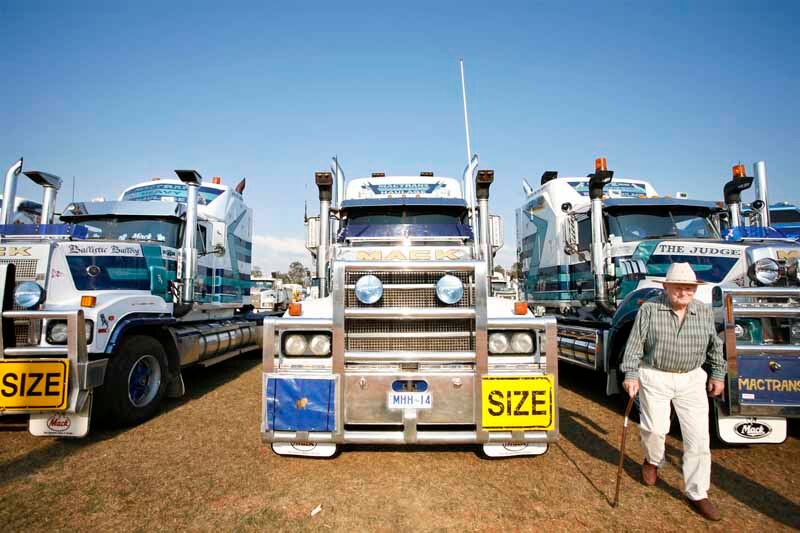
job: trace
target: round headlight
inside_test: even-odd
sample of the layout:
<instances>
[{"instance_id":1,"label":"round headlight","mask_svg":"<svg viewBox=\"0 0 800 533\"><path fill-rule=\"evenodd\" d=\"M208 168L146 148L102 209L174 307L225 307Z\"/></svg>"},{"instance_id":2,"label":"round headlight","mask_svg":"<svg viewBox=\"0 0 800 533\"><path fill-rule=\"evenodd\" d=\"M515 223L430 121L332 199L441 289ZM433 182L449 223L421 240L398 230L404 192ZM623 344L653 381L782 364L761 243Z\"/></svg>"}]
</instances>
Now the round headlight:
<instances>
[{"instance_id":1,"label":"round headlight","mask_svg":"<svg viewBox=\"0 0 800 533\"><path fill-rule=\"evenodd\" d=\"M319 334L313 336L309 344L310 349L313 354L319 356L324 356L329 354L331 347L331 343L330 339L328 335Z\"/></svg>"},{"instance_id":2,"label":"round headlight","mask_svg":"<svg viewBox=\"0 0 800 533\"><path fill-rule=\"evenodd\" d=\"M509 348L509 339L507 335L503 333L492 333L489 337L488 344L489 352L495 354L499 354L506 353Z\"/></svg>"},{"instance_id":3,"label":"round headlight","mask_svg":"<svg viewBox=\"0 0 800 533\"><path fill-rule=\"evenodd\" d=\"M744 327L740 324L735 324L734 330L735 332L735 337L738 339L744 338L746 333Z\"/></svg>"},{"instance_id":4,"label":"round headlight","mask_svg":"<svg viewBox=\"0 0 800 533\"><path fill-rule=\"evenodd\" d=\"M459 302L462 298L464 294L464 289L463 284L460 279L452 275L445 275L436 283L436 294L440 301L447 304L454 304Z\"/></svg>"},{"instance_id":5,"label":"round headlight","mask_svg":"<svg viewBox=\"0 0 800 533\"><path fill-rule=\"evenodd\" d=\"M62 321L58 321L54 322L51 322L48 332L47 339L50 344L66 344L68 337L68 330L67 323Z\"/></svg>"},{"instance_id":6,"label":"round headlight","mask_svg":"<svg viewBox=\"0 0 800 533\"><path fill-rule=\"evenodd\" d=\"M530 333L524 332L517 332L512 335L511 342L511 348L513 353L529 353L533 352L533 339Z\"/></svg>"},{"instance_id":7,"label":"round headlight","mask_svg":"<svg viewBox=\"0 0 800 533\"><path fill-rule=\"evenodd\" d=\"M365 275L358 279L355 285L355 293L358 300L365 304L372 304L378 301L383 296L383 285L379 278L373 275Z\"/></svg>"},{"instance_id":8,"label":"round headlight","mask_svg":"<svg viewBox=\"0 0 800 533\"><path fill-rule=\"evenodd\" d=\"M17 285L14 291L14 301L19 306L28 309L32 308L38 305L42 302L44 294L44 289L37 283L30 281L24 281Z\"/></svg>"},{"instance_id":9,"label":"round headlight","mask_svg":"<svg viewBox=\"0 0 800 533\"><path fill-rule=\"evenodd\" d=\"M770 258L763 258L756 261L753 268L753 273L756 280L763 285L771 285L778 281L780 274L780 267L776 261Z\"/></svg>"},{"instance_id":10,"label":"round headlight","mask_svg":"<svg viewBox=\"0 0 800 533\"><path fill-rule=\"evenodd\" d=\"M306 352L307 344L306 338L302 335L295 334L288 337L285 342L285 349L287 354L293 356L297 356L302 355Z\"/></svg>"}]
</instances>

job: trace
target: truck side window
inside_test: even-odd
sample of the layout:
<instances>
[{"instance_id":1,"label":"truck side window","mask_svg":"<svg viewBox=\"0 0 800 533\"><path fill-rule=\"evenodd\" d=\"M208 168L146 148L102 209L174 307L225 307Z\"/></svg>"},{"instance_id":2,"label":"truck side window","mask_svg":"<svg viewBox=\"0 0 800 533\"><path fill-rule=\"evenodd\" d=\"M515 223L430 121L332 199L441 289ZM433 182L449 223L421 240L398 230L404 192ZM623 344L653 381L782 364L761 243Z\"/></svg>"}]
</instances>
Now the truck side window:
<instances>
[{"instance_id":1,"label":"truck side window","mask_svg":"<svg viewBox=\"0 0 800 533\"><path fill-rule=\"evenodd\" d=\"M203 224L198 224L196 235L196 247L198 254L202 254L206 253L207 249L206 242L207 233L207 229Z\"/></svg>"},{"instance_id":2,"label":"truck side window","mask_svg":"<svg viewBox=\"0 0 800 533\"><path fill-rule=\"evenodd\" d=\"M591 218L587 217L578 220L578 251L589 251L591 242Z\"/></svg>"}]
</instances>

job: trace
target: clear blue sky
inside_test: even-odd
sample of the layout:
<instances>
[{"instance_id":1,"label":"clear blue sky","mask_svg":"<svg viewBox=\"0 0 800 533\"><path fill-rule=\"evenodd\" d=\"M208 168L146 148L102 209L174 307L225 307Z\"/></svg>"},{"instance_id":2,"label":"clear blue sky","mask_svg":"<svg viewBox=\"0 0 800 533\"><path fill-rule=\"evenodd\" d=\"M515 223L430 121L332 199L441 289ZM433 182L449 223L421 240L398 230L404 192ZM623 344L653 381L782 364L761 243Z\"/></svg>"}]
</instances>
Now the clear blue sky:
<instances>
[{"instance_id":1,"label":"clear blue sky","mask_svg":"<svg viewBox=\"0 0 800 533\"><path fill-rule=\"evenodd\" d=\"M766 160L772 201L800 199L796 184L800 162L800 2L781 2L479 3L462 2L305 2L295 7L288 2L130 3L42 2L30 0L0 4L4 30L0 36L0 65L4 79L0 93L0 163L4 169L22 154L28 168L60 174L67 182L59 207L70 199L70 178L76 176L78 200L101 195L110 198L137 180L170 175L174 168L195 168L208 178L217 175L230 182L247 177L246 196L256 209L257 259L266 269L282 268L302 253L304 199L317 212L313 171L327 169L331 156L338 153L349 178L377 171L400 174L431 170L443 175L460 176L466 161L457 59L465 57L473 146L485 168L496 169L492 209L506 218L506 246L500 263L509 264L515 247L513 209L522 203L520 177L536 183L543 170L559 170L562 175L585 175L600 154L619 175L649 179L662 194L686 191L696 198L719 200L733 163ZM24 183L21 193L38 198L39 192Z\"/></svg>"}]
</instances>

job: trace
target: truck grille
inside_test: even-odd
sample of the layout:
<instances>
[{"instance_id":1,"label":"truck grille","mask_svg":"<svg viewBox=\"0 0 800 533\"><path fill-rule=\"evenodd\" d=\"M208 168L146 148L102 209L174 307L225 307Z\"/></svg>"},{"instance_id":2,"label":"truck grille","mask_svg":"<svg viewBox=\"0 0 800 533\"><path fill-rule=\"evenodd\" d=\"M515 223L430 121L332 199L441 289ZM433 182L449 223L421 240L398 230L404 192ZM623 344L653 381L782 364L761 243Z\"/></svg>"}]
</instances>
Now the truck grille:
<instances>
[{"instance_id":1,"label":"truck grille","mask_svg":"<svg viewBox=\"0 0 800 533\"><path fill-rule=\"evenodd\" d=\"M30 330L30 321L26 320L15 320L14 326L14 330L16 346L25 346L30 344L30 338L29 340Z\"/></svg>"},{"instance_id":2,"label":"truck grille","mask_svg":"<svg viewBox=\"0 0 800 533\"><path fill-rule=\"evenodd\" d=\"M16 268L15 274L17 282L24 281L34 281L36 278L36 271L38 263L38 259L6 259L0 259L0 264L14 264ZM14 328L15 342L16 346L32 346L30 337L31 331L31 320L25 319L14 319ZM13 310L24 310L15 303L11 305Z\"/></svg>"},{"instance_id":3,"label":"truck grille","mask_svg":"<svg viewBox=\"0 0 800 533\"><path fill-rule=\"evenodd\" d=\"M0 264L8 264L13 263L16 267L16 278L19 280L34 280L36 275L36 270L38 259L0 259Z\"/></svg>"},{"instance_id":4,"label":"truck grille","mask_svg":"<svg viewBox=\"0 0 800 533\"><path fill-rule=\"evenodd\" d=\"M474 306L474 285L471 273L463 272L450 273L459 278L464 285L464 296L458 303L451 305L441 302L436 295L436 282L446 273L442 272L384 271L349 271L346 275L346 283L345 306L350 307L401 307L405 308L422 307L426 308L435 307L455 307L466 308ZM363 304L356 298L354 286L359 278L369 274L374 275L380 279L384 285L384 290L382 298L374 304Z\"/></svg>"},{"instance_id":5,"label":"truck grille","mask_svg":"<svg viewBox=\"0 0 800 533\"><path fill-rule=\"evenodd\" d=\"M349 351L360 352L387 352L404 351L427 352L468 352L474 350L474 337L467 332L468 336L452 338L431 338L409 337L387 338L356 338L348 337L345 348Z\"/></svg>"}]
</instances>

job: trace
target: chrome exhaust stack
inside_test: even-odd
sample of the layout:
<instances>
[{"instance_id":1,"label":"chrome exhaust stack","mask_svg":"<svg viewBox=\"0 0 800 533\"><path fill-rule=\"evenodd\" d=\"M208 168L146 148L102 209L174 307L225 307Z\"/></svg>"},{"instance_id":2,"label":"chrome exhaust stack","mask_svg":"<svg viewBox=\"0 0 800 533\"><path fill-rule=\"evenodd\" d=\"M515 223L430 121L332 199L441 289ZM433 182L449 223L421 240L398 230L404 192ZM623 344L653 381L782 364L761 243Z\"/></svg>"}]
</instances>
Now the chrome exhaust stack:
<instances>
[{"instance_id":1,"label":"chrome exhaust stack","mask_svg":"<svg viewBox=\"0 0 800 533\"><path fill-rule=\"evenodd\" d=\"M4 189L2 201L2 224L11 224L13 221L13 215L15 206L17 181L23 165L23 158L20 158L17 162L10 166L5 176Z\"/></svg>"},{"instance_id":2,"label":"chrome exhaust stack","mask_svg":"<svg viewBox=\"0 0 800 533\"><path fill-rule=\"evenodd\" d=\"M598 309L604 313L610 315L614 312L609 302L606 287L606 280L605 261L603 255L603 238L604 232L602 199L604 187L613 180L613 171L607 171L606 158L598 158L595 162L595 174L589 174L589 194L591 202L591 226L592 230L591 259L592 268L594 273L595 303Z\"/></svg>"},{"instance_id":3,"label":"chrome exhaust stack","mask_svg":"<svg viewBox=\"0 0 800 533\"><path fill-rule=\"evenodd\" d=\"M179 265L180 267L179 278L182 282L181 289L181 297L182 303L192 303L195 299L195 286L197 271L197 251L196 242L198 218L197 206L198 202L198 194L202 178L196 170L175 170L176 175L187 186L186 215L184 237L184 241L181 249Z\"/></svg>"},{"instance_id":4,"label":"chrome exhaust stack","mask_svg":"<svg viewBox=\"0 0 800 533\"><path fill-rule=\"evenodd\" d=\"M764 227L770 226L770 218L768 197L767 190L767 186L766 165L765 161L759 161L753 164L755 180L755 194L756 198L760 203L757 208L754 201L753 209L759 214L760 225Z\"/></svg>"},{"instance_id":5,"label":"chrome exhaust stack","mask_svg":"<svg viewBox=\"0 0 800 533\"><path fill-rule=\"evenodd\" d=\"M320 212L320 220L319 224L320 230L319 247L317 255L317 276L319 280L319 290L320 298L324 298L328 295L327 284L327 270L328 254L330 246L330 210L332 198L333 176L330 172L317 172L315 175L315 181L319 190Z\"/></svg>"},{"instance_id":6,"label":"chrome exhaust stack","mask_svg":"<svg viewBox=\"0 0 800 533\"><path fill-rule=\"evenodd\" d=\"M493 271L492 264L493 261L492 250L489 234L490 216L488 203L489 197L489 190L494 178L494 170L479 170L477 173L475 190L478 207L480 235L480 242L481 252L487 265L487 271L490 277Z\"/></svg>"},{"instance_id":7,"label":"chrome exhaust stack","mask_svg":"<svg viewBox=\"0 0 800 533\"><path fill-rule=\"evenodd\" d=\"M35 171L26 171L25 175L35 183L43 188L42 211L40 219L40 224L52 224L54 221L57 194L62 184L62 179L57 176L43 172Z\"/></svg>"}]
</instances>

